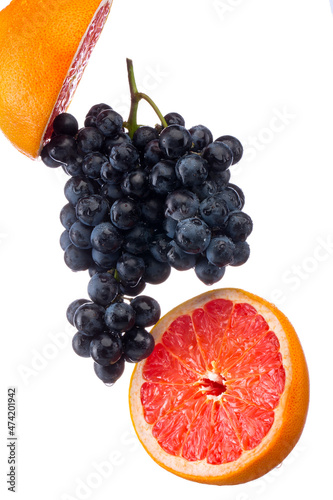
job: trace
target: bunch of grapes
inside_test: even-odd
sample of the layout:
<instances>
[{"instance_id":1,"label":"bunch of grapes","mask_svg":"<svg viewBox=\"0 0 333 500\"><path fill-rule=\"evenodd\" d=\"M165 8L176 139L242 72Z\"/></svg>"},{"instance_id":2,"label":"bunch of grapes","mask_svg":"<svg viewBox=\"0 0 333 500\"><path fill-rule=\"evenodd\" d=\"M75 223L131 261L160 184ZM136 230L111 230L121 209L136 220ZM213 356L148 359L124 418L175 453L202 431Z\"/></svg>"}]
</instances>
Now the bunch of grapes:
<instances>
[{"instance_id":1,"label":"bunch of grapes","mask_svg":"<svg viewBox=\"0 0 333 500\"><path fill-rule=\"evenodd\" d=\"M241 143L234 137L226 135L213 140L212 132L205 126L199 125L186 129L183 117L177 113L170 113L162 118L162 125L133 127L133 123L127 122L107 104L102 103L92 107L86 115L83 128L79 129L77 119L68 113L61 113L54 120L52 137L42 150L41 158L48 167L61 167L70 176L63 190L68 203L61 210L60 219L64 229L60 239L66 265L73 271L89 271L88 298L75 300L67 309L67 319L77 330L72 343L74 351L80 356L93 358L96 375L106 384L113 384L123 373L125 362L138 362L150 355L154 348L154 339L147 329L158 321L161 311L157 300L142 294L146 284L159 284L167 280L172 268L181 271L193 269L197 277L208 286L222 279L227 266L239 266L247 261L251 249L246 240L252 230L252 219L243 211L244 195L241 189L230 182L230 167L241 159L243 152Z\"/></svg>"}]
</instances>

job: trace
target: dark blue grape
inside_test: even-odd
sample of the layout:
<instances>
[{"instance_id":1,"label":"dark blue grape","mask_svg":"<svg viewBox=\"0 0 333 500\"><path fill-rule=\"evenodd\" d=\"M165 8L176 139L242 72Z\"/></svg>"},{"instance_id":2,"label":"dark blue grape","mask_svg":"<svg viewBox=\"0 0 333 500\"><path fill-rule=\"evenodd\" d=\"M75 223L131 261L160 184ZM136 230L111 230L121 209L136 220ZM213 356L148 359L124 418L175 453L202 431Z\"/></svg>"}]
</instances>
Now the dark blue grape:
<instances>
[{"instance_id":1,"label":"dark blue grape","mask_svg":"<svg viewBox=\"0 0 333 500\"><path fill-rule=\"evenodd\" d=\"M203 200L200 204L199 210L201 218L212 228L223 228L227 220L228 215L229 211L227 204L219 195L221 193L218 193Z\"/></svg>"},{"instance_id":2,"label":"dark blue grape","mask_svg":"<svg viewBox=\"0 0 333 500\"><path fill-rule=\"evenodd\" d=\"M217 187L217 191L220 191L225 188L228 184L231 176L230 169L228 169L224 171L219 171L209 170L207 180L211 180L215 183Z\"/></svg>"},{"instance_id":3,"label":"dark blue grape","mask_svg":"<svg viewBox=\"0 0 333 500\"><path fill-rule=\"evenodd\" d=\"M103 273L108 271L110 269L108 268L104 268L100 266L94 262L93 262L91 266L90 266L88 270L89 274L90 278L91 277L98 273ZM112 267L111 265L110 267Z\"/></svg>"},{"instance_id":4,"label":"dark blue grape","mask_svg":"<svg viewBox=\"0 0 333 500\"><path fill-rule=\"evenodd\" d=\"M235 208L242 210L245 204L245 197L243 191L237 185L230 183L226 186L226 190L229 192L230 190L234 190L237 193L239 200L236 206L236 204L235 203Z\"/></svg>"},{"instance_id":5,"label":"dark blue grape","mask_svg":"<svg viewBox=\"0 0 333 500\"><path fill-rule=\"evenodd\" d=\"M141 279L136 286L132 287L128 285L125 283L119 283L119 290L122 295L130 296L131 297L135 297L140 294L142 293L146 286L145 280Z\"/></svg>"},{"instance_id":6,"label":"dark blue grape","mask_svg":"<svg viewBox=\"0 0 333 500\"><path fill-rule=\"evenodd\" d=\"M165 262L159 262L151 255L148 254L144 256L145 266L145 270L143 278L146 283L153 284L159 284L167 280L171 272L171 267L169 263Z\"/></svg>"},{"instance_id":7,"label":"dark blue grape","mask_svg":"<svg viewBox=\"0 0 333 500\"><path fill-rule=\"evenodd\" d=\"M137 129L136 130L133 135L133 143L136 148L140 151L143 151L146 145L153 140L157 139L158 137L158 132L155 128L148 126L142 126Z\"/></svg>"},{"instance_id":8,"label":"dark blue grape","mask_svg":"<svg viewBox=\"0 0 333 500\"><path fill-rule=\"evenodd\" d=\"M92 228L84 224L83 225L80 221L76 221L71 227L69 231L69 237L71 242L77 247L81 249L90 249L92 245L90 240Z\"/></svg>"},{"instance_id":9,"label":"dark blue grape","mask_svg":"<svg viewBox=\"0 0 333 500\"><path fill-rule=\"evenodd\" d=\"M118 259L121 255L121 251L119 250L112 253L103 253L93 248L91 253L94 263L104 270L108 270L114 268Z\"/></svg>"},{"instance_id":10,"label":"dark blue grape","mask_svg":"<svg viewBox=\"0 0 333 500\"><path fill-rule=\"evenodd\" d=\"M110 222L102 222L94 227L91 234L91 241L92 247L98 251L106 254L109 253L113 253L119 249L120 249L123 242L123 236L117 228Z\"/></svg>"},{"instance_id":11,"label":"dark blue grape","mask_svg":"<svg viewBox=\"0 0 333 500\"><path fill-rule=\"evenodd\" d=\"M131 229L125 233L124 237L123 248L128 252L137 255L145 253L149 248L149 246L153 238L153 229L143 222L140 222Z\"/></svg>"},{"instance_id":12,"label":"dark blue grape","mask_svg":"<svg viewBox=\"0 0 333 500\"><path fill-rule=\"evenodd\" d=\"M206 256L208 261L212 264L218 267L224 267L232 262L234 249L234 243L226 236L217 236L212 238L210 243L206 251Z\"/></svg>"},{"instance_id":13,"label":"dark blue grape","mask_svg":"<svg viewBox=\"0 0 333 500\"><path fill-rule=\"evenodd\" d=\"M168 125L172 125L177 124L183 126L185 126L185 121L184 119L179 113L175 112L170 112L164 116L164 118Z\"/></svg>"},{"instance_id":14,"label":"dark blue grape","mask_svg":"<svg viewBox=\"0 0 333 500\"><path fill-rule=\"evenodd\" d=\"M68 230L64 230L61 234L59 242L60 242L60 247L61 245L62 250L65 250L69 244L70 245L72 243L69 237L69 232Z\"/></svg>"},{"instance_id":15,"label":"dark blue grape","mask_svg":"<svg viewBox=\"0 0 333 500\"><path fill-rule=\"evenodd\" d=\"M250 255L250 248L249 244L245 241L240 241L236 243L235 244L232 261L230 263L231 266L239 266L245 263L248 259Z\"/></svg>"},{"instance_id":16,"label":"dark blue grape","mask_svg":"<svg viewBox=\"0 0 333 500\"><path fill-rule=\"evenodd\" d=\"M105 306L109 305L117 297L119 290L119 286L117 280L111 274L106 272L107 273L97 273L91 277L90 281L89 281L87 290L89 296L92 301L100 305Z\"/></svg>"},{"instance_id":17,"label":"dark blue grape","mask_svg":"<svg viewBox=\"0 0 333 500\"><path fill-rule=\"evenodd\" d=\"M161 195L155 194L155 193L147 196L141 204L141 210L142 216L147 223L153 226L160 226L164 218L164 208L165 198Z\"/></svg>"},{"instance_id":18,"label":"dark blue grape","mask_svg":"<svg viewBox=\"0 0 333 500\"><path fill-rule=\"evenodd\" d=\"M150 169L151 168L163 158L163 154L160 148L159 143L159 139L155 139L155 140L149 142L146 146L144 150L143 157L145 165Z\"/></svg>"},{"instance_id":19,"label":"dark blue grape","mask_svg":"<svg viewBox=\"0 0 333 500\"><path fill-rule=\"evenodd\" d=\"M121 132L123 124L123 119L120 114L111 109L104 109L97 115L96 120L96 127L101 131L103 135L108 137L117 135Z\"/></svg>"},{"instance_id":20,"label":"dark blue grape","mask_svg":"<svg viewBox=\"0 0 333 500\"><path fill-rule=\"evenodd\" d=\"M131 305L135 312L136 316L135 325L141 327L146 327L154 325L160 318L161 313L161 309L159 304L156 300L151 297L144 295L140 295L131 300Z\"/></svg>"},{"instance_id":21,"label":"dark blue grape","mask_svg":"<svg viewBox=\"0 0 333 500\"><path fill-rule=\"evenodd\" d=\"M60 220L65 229L69 231L71 226L77 221L76 211L72 204L68 203L61 209L60 214Z\"/></svg>"},{"instance_id":22,"label":"dark blue grape","mask_svg":"<svg viewBox=\"0 0 333 500\"><path fill-rule=\"evenodd\" d=\"M66 135L75 136L78 131L78 123L75 117L68 113L63 112L56 116L53 122L53 129L56 135Z\"/></svg>"},{"instance_id":23,"label":"dark blue grape","mask_svg":"<svg viewBox=\"0 0 333 500\"><path fill-rule=\"evenodd\" d=\"M109 206L107 201L102 196L98 195L91 195L80 198L76 206L76 214L78 219L84 224L91 226L95 226L102 222L105 218L109 211Z\"/></svg>"},{"instance_id":24,"label":"dark blue grape","mask_svg":"<svg viewBox=\"0 0 333 500\"><path fill-rule=\"evenodd\" d=\"M87 154L84 158L82 165L82 171L88 178L92 179L96 179L100 178L101 168L104 163L108 162L108 158L100 152L94 152Z\"/></svg>"},{"instance_id":25,"label":"dark blue grape","mask_svg":"<svg viewBox=\"0 0 333 500\"><path fill-rule=\"evenodd\" d=\"M95 190L93 185L90 181L83 177L79 176L74 176L69 179L66 183L64 187L64 192L65 196L70 203L75 206L80 198L87 195L94 194Z\"/></svg>"},{"instance_id":26,"label":"dark blue grape","mask_svg":"<svg viewBox=\"0 0 333 500\"><path fill-rule=\"evenodd\" d=\"M207 224L203 221L197 217L192 217L179 221L176 228L175 235L175 240L179 247L187 253L196 254L204 252L208 246L210 242L211 238L211 232Z\"/></svg>"},{"instance_id":27,"label":"dark blue grape","mask_svg":"<svg viewBox=\"0 0 333 500\"><path fill-rule=\"evenodd\" d=\"M191 153L179 159L176 164L175 169L176 174L179 180L182 182L183 186L190 188L196 186L200 186L206 179L208 175L208 164L206 160L197 154Z\"/></svg>"},{"instance_id":28,"label":"dark blue grape","mask_svg":"<svg viewBox=\"0 0 333 500\"><path fill-rule=\"evenodd\" d=\"M139 153L133 144L128 142L124 142L120 144L113 147L109 157L111 165L117 170L123 173L128 172L134 169L138 165L139 157Z\"/></svg>"},{"instance_id":29,"label":"dark blue grape","mask_svg":"<svg viewBox=\"0 0 333 500\"><path fill-rule=\"evenodd\" d=\"M92 263L91 251L78 248L73 244L71 244L64 250L64 259L66 264L71 270L76 272L79 271L83 271L88 270Z\"/></svg>"},{"instance_id":30,"label":"dark blue grape","mask_svg":"<svg viewBox=\"0 0 333 500\"><path fill-rule=\"evenodd\" d=\"M161 160L155 164L150 171L149 178L150 186L156 193L161 194L166 194L172 191L178 187L179 183L176 175L175 168L175 163L169 160Z\"/></svg>"},{"instance_id":31,"label":"dark blue grape","mask_svg":"<svg viewBox=\"0 0 333 500\"><path fill-rule=\"evenodd\" d=\"M163 228L165 232L166 236L167 236L172 239L174 238L175 231L177 224L178 221L170 217L166 216L163 221Z\"/></svg>"},{"instance_id":32,"label":"dark blue grape","mask_svg":"<svg viewBox=\"0 0 333 500\"><path fill-rule=\"evenodd\" d=\"M157 233L152 240L152 241L149 247L149 250L153 257L158 261L162 262L166 262L168 261L167 256L171 239L163 233Z\"/></svg>"},{"instance_id":33,"label":"dark blue grape","mask_svg":"<svg viewBox=\"0 0 333 500\"><path fill-rule=\"evenodd\" d=\"M111 207L110 214L111 220L114 225L118 228L123 230L127 230L132 228L139 222L141 213L139 205L133 200L129 198L125 197L114 202Z\"/></svg>"},{"instance_id":34,"label":"dark blue grape","mask_svg":"<svg viewBox=\"0 0 333 500\"><path fill-rule=\"evenodd\" d=\"M170 265L177 270L180 271L188 270L194 267L196 263L196 255L184 252L177 244L173 239L169 245L169 249L167 255L167 259Z\"/></svg>"},{"instance_id":35,"label":"dark blue grape","mask_svg":"<svg viewBox=\"0 0 333 500\"><path fill-rule=\"evenodd\" d=\"M243 152L243 147L240 141L236 138L227 134L216 139L217 142L222 142L228 146L231 150L233 154L233 160L232 164L236 164L242 158Z\"/></svg>"},{"instance_id":36,"label":"dark blue grape","mask_svg":"<svg viewBox=\"0 0 333 500\"><path fill-rule=\"evenodd\" d=\"M232 187L231 187L229 183L227 186L220 191L217 195L217 197L225 202L227 206L229 211L240 210L242 209L243 205L243 201L240 197L237 190Z\"/></svg>"},{"instance_id":37,"label":"dark blue grape","mask_svg":"<svg viewBox=\"0 0 333 500\"><path fill-rule=\"evenodd\" d=\"M109 329L114 330L121 332L130 330L134 326L135 322L135 312L131 305L125 302L116 302L107 307L105 314L105 323Z\"/></svg>"},{"instance_id":38,"label":"dark blue grape","mask_svg":"<svg viewBox=\"0 0 333 500\"><path fill-rule=\"evenodd\" d=\"M144 198L148 191L148 177L146 172L141 169L137 168L125 174L121 183L121 188L125 196L129 196L135 198Z\"/></svg>"},{"instance_id":39,"label":"dark blue grape","mask_svg":"<svg viewBox=\"0 0 333 500\"><path fill-rule=\"evenodd\" d=\"M211 169L215 170L219 172L222 172L228 169L232 163L233 159L232 151L228 146L221 142L214 141L205 148L202 155L207 161Z\"/></svg>"},{"instance_id":40,"label":"dark blue grape","mask_svg":"<svg viewBox=\"0 0 333 500\"><path fill-rule=\"evenodd\" d=\"M69 323L74 326L74 317L75 313L78 308L79 307L84 304L90 302L88 299L86 299L80 298L82 299L77 299L70 303L67 309L66 313L66 317Z\"/></svg>"},{"instance_id":41,"label":"dark blue grape","mask_svg":"<svg viewBox=\"0 0 333 500\"><path fill-rule=\"evenodd\" d=\"M83 157L82 155L78 153L74 153L74 154L69 157L68 157L66 162L62 167L65 173L70 176L82 176L83 174L82 168L83 162Z\"/></svg>"},{"instance_id":42,"label":"dark blue grape","mask_svg":"<svg viewBox=\"0 0 333 500\"><path fill-rule=\"evenodd\" d=\"M123 348L121 339L119 335L111 332L107 333L103 332L92 339L90 343L90 354L94 361L100 365L104 366L108 366L113 364L117 362L121 357L123 352Z\"/></svg>"},{"instance_id":43,"label":"dark blue grape","mask_svg":"<svg viewBox=\"0 0 333 500\"><path fill-rule=\"evenodd\" d=\"M49 143L47 143L43 148L40 154L41 158L41 159L45 165L51 168L55 168L59 167L63 165L62 163L57 161L50 157L49 152Z\"/></svg>"},{"instance_id":44,"label":"dark blue grape","mask_svg":"<svg viewBox=\"0 0 333 500\"><path fill-rule=\"evenodd\" d=\"M191 135L193 144L191 150L197 152L202 150L210 144L213 140L213 136L211 132L206 126L202 125L196 125L198 126L190 127L189 131Z\"/></svg>"},{"instance_id":45,"label":"dark blue grape","mask_svg":"<svg viewBox=\"0 0 333 500\"><path fill-rule=\"evenodd\" d=\"M199 200L199 201L203 201L206 198L215 195L218 191L218 189L216 184L214 180L207 178L201 185L192 187L191 189L197 196Z\"/></svg>"},{"instance_id":46,"label":"dark blue grape","mask_svg":"<svg viewBox=\"0 0 333 500\"><path fill-rule=\"evenodd\" d=\"M131 286L136 286L140 280L143 276L145 269L145 265L144 261L141 257L131 254L127 252L124 252L117 262L116 267L117 273L121 281Z\"/></svg>"},{"instance_id":47,"label":"dark blue grape","mask_svg":"<svg viewBox=\"0 0 333 500\"><path fill-rule=\"evenodd\" d=\"M88 358L90 357L90 348L91 338L86 335L79 332L76 332L73 337L72 342L72 347L75 353L81 357Z\"/></svg>"},{"instance_id":48,"label":"dark blue grape","mask_svg":"<svg viewBox=\"0 0 333 500\"><path fill-rule=\"evenodd\" d=\"M194 216L196 214L199 207L199 200L197 196L192 192L184 189L180 189L172 192L167 196L165 203L165 216L170 217L178 221Z\"/></svg>"},{"instance_id":49,"label":"dark blue grape","mask_svg":"<svg viewBox=\"0 0 333 500\"><path fill-rule=\"evenodd\" d=\"M155 342L153 337L148 331L141 327L138 327L126 332L122 338L123 349L124 355L126 361L136 363L141 361L149 356L153 351L155 346Z\"/></svg>"},{"instance_id":50,"label":"dark blue grape","mask_svg":"<svg viewBox=\"0 0 333 500\"><path fill-rule=\"evenodd\" d=\"M102 149L103 153L109 157L111 153L112 148L119 145L124 142L131 142L131 139L129 135L124 132L120 132L118 135L110 137L106 137L104 140L103 148Z\"/></svg>"},{"instance_id":51,"label":"dark blue grape","mask_svg":"<svg viewBox=\"0 0 333 500\"><path fill-rule=\"evenodd\" d=\"M67 135L61 135L57 136L54 136L48 144L47 149L49 155L52 159L67 165L68 160L77 154L77 148L75 139L71 136Z\"/></svg>"},{"instance_id":52,"label":"dark blue grape","mask_svg":"<svg viewBox=\"0 0 333 500\"><path fill-rule=\"evenodd\" d=\"M100 380L109 386L113 385L121 376L123 374L125 367L125 360L122 356L116 363L111 364L107 366L103 366L95 362L94 363L94 369L95 373Z\"/></svg>"},{"instance_id":53,"label":"dark blue grape","mask_svg":"<svg viewBox=\"0 0 333 500\"><path fill-rule=\"evenodd\" d=\"M105 309L101 306L92 302L88 302L78 307L75 313L74 318L74 325L78 331L90 337L102 333L105 329L104 317L105 313Z\"/></svg>"},{"instance_id":54,"label":"dark blue grape","mask_svg":"<svg viewBox=\"0 0 333 500\"><path fill-rule=\"evenodd\" d=\"M195 274L205 285L209 286L214 284L221 280L225 273L225 267L218 267L212 264L204 256L200 256L195 266Z\"/></svg>"},{"instance_id":55,"label":"dark blue grape","mask_svg":"<svg viewBox=\"0 0 333 500\"><path fill-rule=\"evenodd\" d=\"M231 238L234 243L241 241L245 241L252 231L253 227L252 219L245 213L237 210L230 213L227 220L225 230L225 234Z\"/></svg>"},{"instance_id":56,"label":"dark blue grape","mask_svg":"<svg viewBox=\"0 0 333 500\"><path fill-rule=\"evenodd\" d=\"M114 184L120 184L120 181L121 183L123 177L123 173L113 167L110 162L106 162L101 166L100 176L102 180L103 181L107 183Z\"/></svg>"},{"instance_id":57,"label":"dark blue grape","mask_svg":"<svg viewBox=\"0 0 333 500\"><path fill-rule=\"evenodd\" d=\"M162 152L169 158L178 158L183 155L191 149L192 143L192 139L190 134L188 130L183 126L175 124L176 125L171 125L162 130L159 139L159 145Z\"/></svg>"},{"instance_id":58,"label":"dark blue grape","mask_svg":"<svg viewBox=\"0 0 333 500\"><path fill-rule=\"evenodd\" d=\"M99 130L94 127L84 127L78 132L77 139L77 146L79 151L85 154L93 152L97 152L101 151L103 144L104 139L103 135Z\"/></svg>"},{"instance_id":59,"label":"dark blue grape","mask_svg":"<svg viewBox=\"0 0 333 500\"><path fill-rule=\"evenodd\" d=\"M118 199L122 198L123 196L123 192L122 192L120 184L116 184L104 183L100 189L100 195L107 199L111 205Z\"/></svg>"},{"instance_id":60,"label":"dark blue grape","mask_svg":"<svg viewBox=\"0 0 333 500\"><path fill-rule=\"evenodd\" d=\"M86 127L89 126L96 126L96 119L99 113L104 110L111 109L113 109L109 105L104 103L100 103L100 104L93 105L88 112L86 116L86 119L84 124Z\"/></svg>"}]
</instances>

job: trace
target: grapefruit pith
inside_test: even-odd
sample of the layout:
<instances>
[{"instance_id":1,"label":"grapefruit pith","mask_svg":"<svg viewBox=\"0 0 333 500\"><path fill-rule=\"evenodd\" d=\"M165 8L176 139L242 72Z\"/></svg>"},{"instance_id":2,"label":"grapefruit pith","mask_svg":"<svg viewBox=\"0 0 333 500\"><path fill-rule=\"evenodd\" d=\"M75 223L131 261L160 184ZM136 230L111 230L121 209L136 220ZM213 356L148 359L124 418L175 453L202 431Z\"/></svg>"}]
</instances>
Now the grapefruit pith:
<instances>
[{"instance_id":1,"label":"grapefruit pith","mask_svg":"<svg viewBox=\"0 0 333 500\"><path fill-rule=\"evenodd\" d=\"M0 127L5 135L17 149L32 159L36 159L44 142L49 138L51 131L48 125L56 115L66 110L84 71L92 50L98 39L110 11L112 0L38 0L12 0L10 4L0 12Z\"/></svg>"},{"instance_id":2,"label":"grapefruit pith","mask_svg":"<svg viewBox=\"0 0 333 500\"><path fill-rule=\"evenodd\" d=\"M158 464L173 473L190 480L211 484L238 484L258 478L282 462L298 441L305 423L309 400L309 381L306 361L297 334L287 318L273 305L261 298L239 289L220 289L207 292L180 305L164 316L152 330L156 345L152 355L136 365L132 376L129 395L131 417L137 434L145 449Z\"/></svg>"}]
</instances>

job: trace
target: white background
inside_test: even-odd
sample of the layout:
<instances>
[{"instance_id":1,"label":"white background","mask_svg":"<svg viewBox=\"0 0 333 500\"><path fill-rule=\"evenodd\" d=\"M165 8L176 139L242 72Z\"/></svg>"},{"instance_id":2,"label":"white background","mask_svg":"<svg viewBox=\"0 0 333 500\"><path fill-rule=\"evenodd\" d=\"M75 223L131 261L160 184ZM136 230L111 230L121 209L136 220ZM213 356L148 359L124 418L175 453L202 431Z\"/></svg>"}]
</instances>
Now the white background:
<instances>
[{"instance_id":1,"label":"white background","mask_svg":"<svg viewBox=\"0 0 333 500\"><path fill-rule=\"evenodd\" d=\"M152 97L163 113L177 111L183 115L188 127L201 123L209 127L215 137L224 134L236 135L245 145L244 159L233 169L232 180L242 188L246 197L245 211L254 219L254 231L249 238L252 254L245 266L228 269L220 285L243 288L276 303L295 325L306 355L311 377L311 401L307 423L300 441L282 466L254 482L237 486L216 487L193 483L174 476L155 464L138 443L130 422L127 395L132 366L128 365L122 378L111 388L104 386L94 374L91 361L77 357L69 346L72 332L65 319L66 306L73 300L86 295L88 273L72 273L65 265L58 241L62 230L58 214L66 201L62 192L67 176L19 154L4 137L0 135L2 193L0 215L1 303L0 484L6 498L13 498L6 490L7 456L6 442L7 388L16 385L18 392L18 478L17 499L52 500L127 498L141 496L148 500L188 497L195 500L208 496L213 500L332 499L332 320L333 236L332 211L333 151L332 102L333 20L328 0L205 0L115 0L110 16L69 109L82 124L87 111L94 103L107 102L127 118L129 103L125 57L133 58L139 89ZM179 303L208 289L196 279L192 271L173 273L165 284L145 289L161 303L163 314ZM139 112L139 122L154 125L157 118L143 102Z\"/></svg>"}]
</instances>

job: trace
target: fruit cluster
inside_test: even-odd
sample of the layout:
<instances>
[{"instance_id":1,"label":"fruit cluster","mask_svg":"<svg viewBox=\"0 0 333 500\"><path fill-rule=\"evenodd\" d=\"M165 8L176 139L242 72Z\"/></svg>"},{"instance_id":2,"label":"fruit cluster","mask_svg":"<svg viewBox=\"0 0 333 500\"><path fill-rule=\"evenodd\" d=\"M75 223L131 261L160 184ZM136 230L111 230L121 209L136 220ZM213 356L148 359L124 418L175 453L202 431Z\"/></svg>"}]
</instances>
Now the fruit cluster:
<instances>
[{"instance_id":1,"label":"fruit cluster","mask_svg":"<svg viewBox=\"0 0 333 500\"><path fill-rule=\"evenodd\" d=\"M73 350L81 356L92 357L95 362L95 372L103 382L113 384L124 370L124 361L137 362L148 356L154 348L154 339L146 328L155 324L160 315L160 308L156 300L141 294L147 284L160 284L168 278L172 268L182 271L192 269L203 283L211 286L223 277L226 266L239 266L248 260L250 249L246 240L252 229L252 219L243 211L244 197L242 190L230 182L230 166L241 159L243 151L240 141L231 136L222 136L214 140L211 131L201 124L187 129L183 117L177 113L170 113L162 118L162 126L133 126L105 103L93 106L86 115L84 126L80 130L76 118L67 113L58 114L53 123L53 136L40 153L43 161L49 167L61 167L70 177L63 188L68 203L61 210L60 219L64 229L60 239L66 264L73 271L89 270L90 278L88 289L90 300L78 299L70 305L67 312L68 319L78 330L73 339Z\"/></svg>"}]
</instances>

